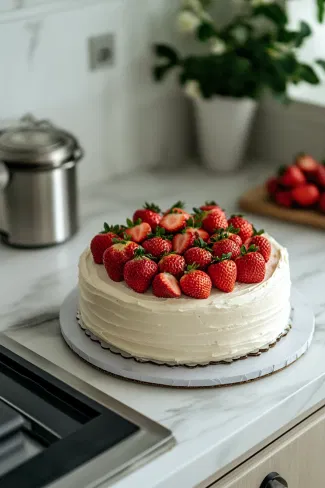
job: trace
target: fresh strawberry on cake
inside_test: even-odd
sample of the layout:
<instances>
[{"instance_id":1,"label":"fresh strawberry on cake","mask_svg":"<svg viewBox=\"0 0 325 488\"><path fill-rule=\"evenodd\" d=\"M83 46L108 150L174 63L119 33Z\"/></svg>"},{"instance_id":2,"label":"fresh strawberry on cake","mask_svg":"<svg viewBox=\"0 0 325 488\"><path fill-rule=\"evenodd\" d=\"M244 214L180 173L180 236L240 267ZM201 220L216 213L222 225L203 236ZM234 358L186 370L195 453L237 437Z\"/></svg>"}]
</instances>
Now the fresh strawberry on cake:
<instances>
[{"instance_id":1,"label":"fresh strawberry on cake","mask_svg":"<svg viewBox=\"0 0 325 488\"><path fill-rule=\"evenodd\" d=\"M93 237L88 248L82 253L79 263L79 311L84 327L101 340L137 358L175 364L205 364L244 356L275 341L288 325L290 309L290 274L287 250L266 233L255 230L253 223L241 215L227 216L219 203L209 200L190 211L181 200L171 205L163 213L157 205L147 203L133 212L125 225L110 226L105 223L103 231ZM306 161L301 164L304 174L312 167Z\"/></svg>"}]
</instances>

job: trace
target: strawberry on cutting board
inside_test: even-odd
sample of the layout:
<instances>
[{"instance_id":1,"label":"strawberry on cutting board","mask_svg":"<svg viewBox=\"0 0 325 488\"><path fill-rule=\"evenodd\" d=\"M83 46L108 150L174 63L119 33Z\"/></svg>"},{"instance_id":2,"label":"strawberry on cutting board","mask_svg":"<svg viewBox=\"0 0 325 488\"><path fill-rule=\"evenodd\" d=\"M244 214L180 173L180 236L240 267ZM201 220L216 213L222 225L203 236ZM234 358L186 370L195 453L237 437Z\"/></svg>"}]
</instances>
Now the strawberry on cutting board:
<instances>
[{"instance_id":1,"label":"strawberry on cutting board","mask_svg":"<svg viewBox=\"0 0 325 488\"><path fill-rule=\"evenodd\" d=\"M184 294L192 298L199 299L205 299L209 297L211 292L212 284L210 277L204 271L198 270L194 268L189 267L185 273L180 280L180 285L182 290Z\"/></svg>"},{"instance_id":2,"label":"strawberry on cutting board","mask_svg":"<svg viewBox=\"0 0 325 488\"><path fill-rule=\"evenodd\" d=\"M293 201L292 196L290 191L277 191L275 195L275 200L278 205L290 208L292 205Z\"/></svg>"},{"instance_id":3,"label":"strawberry on cutting board","mask_svg":"<svg viewBox=\"0 0 325 488\"><path fill-rule=\"evenodd\" d=\"M294 165L291 165L291 166L280 168L279 173L279 180L278 180L281 185L288 187L294 187L302 185L306 183L306 179L303 172L302 172L300 168Z\"/></svg>"},{"instance_id":4,"label":"strawberry on cutting board","mask_svg":"<svg viewBox=\"0 0 325 488\"><path fill-rule=\"evenodd\" d=\"M180 278L184 273L185 268L186 264L184 257L180 255L175 253L171 253L162 257L158 264L160 272L165 272L173 275L178 278Z\"/></svg>"},{"instance_id":5,"label":"strawberry on cutting board","mask_svg":"<svg viewBox=\"0 0 325 488\"><path fill-rule=\"evenodd\" d=\"M90 248L95 264L103 264L103 255L106 249L110 247L113 243L113 240L117 240L121 239L118 235L120 231L120 226L116 225L117 226L109 226L105 221L104 226L104 230L100 232L100 233L93 237L90 244Z\"/></svg>"},{"instance_id":6,"label":"strawberry on cutting board","mask_svg":"<svg viewBox=\"0 0 325 488\"><path fill-rule=\"evenodd\" d=\"M144 254L144 250L141 248L135 251L135 257L129 261L125 264L123 273L124 279L127 285L131 288L138 293L143 293L148 290L154 277L158 271L158 265L148 256Z\"/></svg>"},{"instance_id":7,"label":"strawberry on cutting board","mask_svg":"<svg viewBox=\"0 0 325 488\"><path fill-rule=\"evenodd\" d=\"M152 230L155 230L156 228L159 224L162 217L160 214L161 212L160 208L156 205L157 204L145 202L145 204L142 209L139 209L134 212L133 217L133 222L137 222L140 218L142 222L145 222L149 224Z\"/></svg>"},{"instance_id":8,"label":"strawberry on cutting board","mask_svg":"<svg viewBox=\"0 0 325 488\"><path fill-rule=\"evenodd\" d=\"M171 274L163 272L156 275L153 281L152 285L152 289L153 293L156 297L165 298L179 298L181 295L181 290L178 282L176 278Z\"/></svg>"},{"instance_id":9,"label":"strawberry on cutting board","mask_svg":"<svg viewBox=\"0 0 325 488\"><path fill-rule=\"evenodd\" d=\"M235 263L231 258L231 253L227 254L223 254L220 258L214 258L213 262L208 269L208 273L211 279L213 286L220 290L224 292L229 293L233 291L235 286L237 275L237 267Z\"/></svg>"},{"instance_id":10,"label":"strawberry on cutting board","mask_svg":"<svg viewBox=\"0 0 325 488\"><path fill-rule=\"evenodd\" d=\"M296 156L295 160L295 164L307 177L313 174L317 171L319 164L313 157L309 155L304 153L301 153Z\"/></svg>"},{"instance_id":11,"label":"strawberry on cutting board","mask_svg":"<svg viewBox=\"0 0 325 488\"><path fill-rule=\"evenodd\" d=\"M135 222L133 222L129 219L127 219L127 223L128 227L124 230L124 233L128 235L134 242L140 243L146 239L151 232L152 230L150 226L147 222L142 222L140 218Z\"/></svg>"},{"instance_id":12,"label":"strawberry on cutting board","mask_svg":"<svg viewBox=\"0 0 325 488\"><path fill-rule=\"evenodd\" d=\"M292 198L299 206L304 207L310 207L314 205L318 202L320 195L318 188L313 184L306 184L292 189L291 194Z\"/></svg>"},{"instance_id":13,"label":"strawberry on cutting board","mask_svg":"<svg viewBox=\"0 0 325 488\"><path fill-rule=\"evenodd\" d=\"M237 258L235 262L237 267L237 280L238 282L251 284L255 283L259 283L263 281L265 277L266 271L266 265L264 257L258 251L256 246L250 246L247 250L243 245L241 257Z\"/></svg>"}]
</instances>

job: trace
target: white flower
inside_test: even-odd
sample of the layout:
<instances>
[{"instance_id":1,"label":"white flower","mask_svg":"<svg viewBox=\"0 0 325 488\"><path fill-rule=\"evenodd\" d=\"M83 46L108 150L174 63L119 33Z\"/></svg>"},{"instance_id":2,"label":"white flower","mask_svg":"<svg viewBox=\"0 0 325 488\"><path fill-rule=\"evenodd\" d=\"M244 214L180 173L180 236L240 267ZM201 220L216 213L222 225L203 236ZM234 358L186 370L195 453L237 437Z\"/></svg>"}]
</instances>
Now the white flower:
<instances>
[{"instance_id":1,"label":"white flower","mask_svg":"<svg viewBox=\"0 0 325 488\"><path fill-rule=\"evenodd\" d=\"M244 27L239 25L239 26L236 27L232 29L231 34L232 32L232 35L237 42L241 44L245 43L247 39L247 29Z\"/></svg>"},{"instance_id":2,"label":"white flower","mask_svg":"<svg viewBox=\"0 0 325 488\"><path fill-rule=\"evenodd\" d=\"M263 5L275 3L275 0L251 0L251 3L253 7L257 7L261 5Z\"/></svg>"},{"instance_id":3,"label":"white flower","mask_svg":"<svg viewBox=\"0 0 325 488\"><path fill-rule=\"evenodd\" d=\"M221 39L217 38L213 38L211 41L211 51L213 54L220 55L224 54L227 48L226 43Z\"/></svg>"},{"instance_id":4,"label":"white flower","mask_svg":"<svg viewBox=\"0 0 325 488\"><path fill-rule=\"evenodd\" d=\"M177 18L177 25L179 30L184 33L193 33L197 28L200 25L201 21L194 13L185 10L185 11L180 12Z\"/></svg>"},{"instance_id":5,"label":"white flower","mask_svg":"<svg viewBox=\"0 0 325 488\"><path fill-rule=\"evenodd\" d=\"M187 8L198 14L201 14L203 10L200 0L183 0L183 7L186 8Z\"/></svg>"},{"instance_id":6,"label":"white flower","mask_svg":"<svg viewBox=\"0 0 325 488\"><path fill-rule=\"evenodd\" d=\"M197 99L202 97L200 86L199 82L195 80L190 80L185 83L185 92L190 98Z\"/></svg>"}]
</instances>

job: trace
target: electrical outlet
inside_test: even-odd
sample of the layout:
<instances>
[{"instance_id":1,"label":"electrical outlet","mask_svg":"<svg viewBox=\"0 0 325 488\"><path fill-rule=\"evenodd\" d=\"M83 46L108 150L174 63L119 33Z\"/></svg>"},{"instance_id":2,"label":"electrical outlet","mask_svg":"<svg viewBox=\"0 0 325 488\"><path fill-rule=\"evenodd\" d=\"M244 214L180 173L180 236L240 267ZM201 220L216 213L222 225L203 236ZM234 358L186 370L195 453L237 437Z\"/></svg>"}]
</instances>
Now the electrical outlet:
<instances>
[{"instance_id":1,"label":"electrical outlet","mask_svg":"<svg viewBox=\"0 0 325 488\"><path fill-rule=\"evenodd\" d=\"M94 71L102 69L107 68L113 65L115 60L115 36L111 33L105 33L90 37L88 41L89 67L91 71Z\"/></svg>"}]
</instances>

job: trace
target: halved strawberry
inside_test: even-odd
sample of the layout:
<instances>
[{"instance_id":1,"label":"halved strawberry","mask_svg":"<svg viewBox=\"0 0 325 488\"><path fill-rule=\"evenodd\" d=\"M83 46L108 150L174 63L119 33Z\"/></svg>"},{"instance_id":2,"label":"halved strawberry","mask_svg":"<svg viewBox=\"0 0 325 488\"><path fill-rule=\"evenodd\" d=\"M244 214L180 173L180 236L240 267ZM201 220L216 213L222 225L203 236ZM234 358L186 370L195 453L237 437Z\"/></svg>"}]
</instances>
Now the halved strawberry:
<instances>
[{"instance_id":1,"label":"halved strawberry","mask_svg":"<svg viewBox=\"0 0 325 488\"><path fill-rule=\"evenodd\" d=\"M195 222L193 215L187 222L187 225L185 229L185 232L192 233L194 232L198 237L203 239L207 243L209 239L209 233L200 227L201 224L200 221Z\"/></svg>"},{"instance_id":2,"label":"halved strawberry","mask_svg":"<svg viewBox=\"0 0 325 488\"><path fill-rule=\"evenodd\" d=\"M181 201L177 201L176 203L172 205L169 209L164 212L164 215L166 215L170 213L178 213L183 214L187 216L187 218L190 218L190 216L186 210L184 209L185 205L185 203Z\"/></svg>"},{"instance_id":3,"label":"halved strawberry","mask_svg":"<svg viewBox=\"0 0 325 488\"><path fill-rule=\"evenodd\" d=\"M180 213L169 213L164 216L160 222L160 227L162 227L167 231L171 233L175 233L182 229L186 226L187 218L186 214Z\"/></svg>"},{"instance_id":4,"label":"halved strawberry","mask_svg":"<svg viewBox=\"0 0 325 488\"><path fill-rule=\"evenodd\" d=\"M182 233L176 234L173 238L172 242L172 246L173 250L174 251L179 254L182 254L193 245L196 237L196 235L193 231L192 233L188 232L184 232Z\"/></svg>"},{"instance_id":5,"label":"halved strawberry","mask_svg":"<svg viewBox=\"0 0 325 488\"><path fill-rule=\"evenodd\" d=\"M309 155L304 153L301 153L296 156L295 161L296 166L300 168L307 176L316 172L319 165L319 164L313 157Z\"/></svg>"},{"instance_id":6,"label":"halved strawberry","mask_svg":"<svg viewBox=\"0 0 325 488\"><path fill-rule=\"evenodd\" d=\"M128 219L127 220L128 227L124 230L124 233L131 237L131 239L135 242L140 243L147 238L147 237L151 232L152 230L149 224L145 222L143 222L139 218L135 223Z\"/></svg>"},{"instance_id":7,"label":"halved strawberry","mask_svg":"<svg viewBox=\"0 0 325 488\"><path fill-rule=\"evenodd\" d=\"M156 275L153 281L152 285L152 289L153 293L156 297L167 298L179 298L181 295L181 290L179 284L177 280L174 275L167 273L163 272Z\"/></svg>"}]
</instances>

